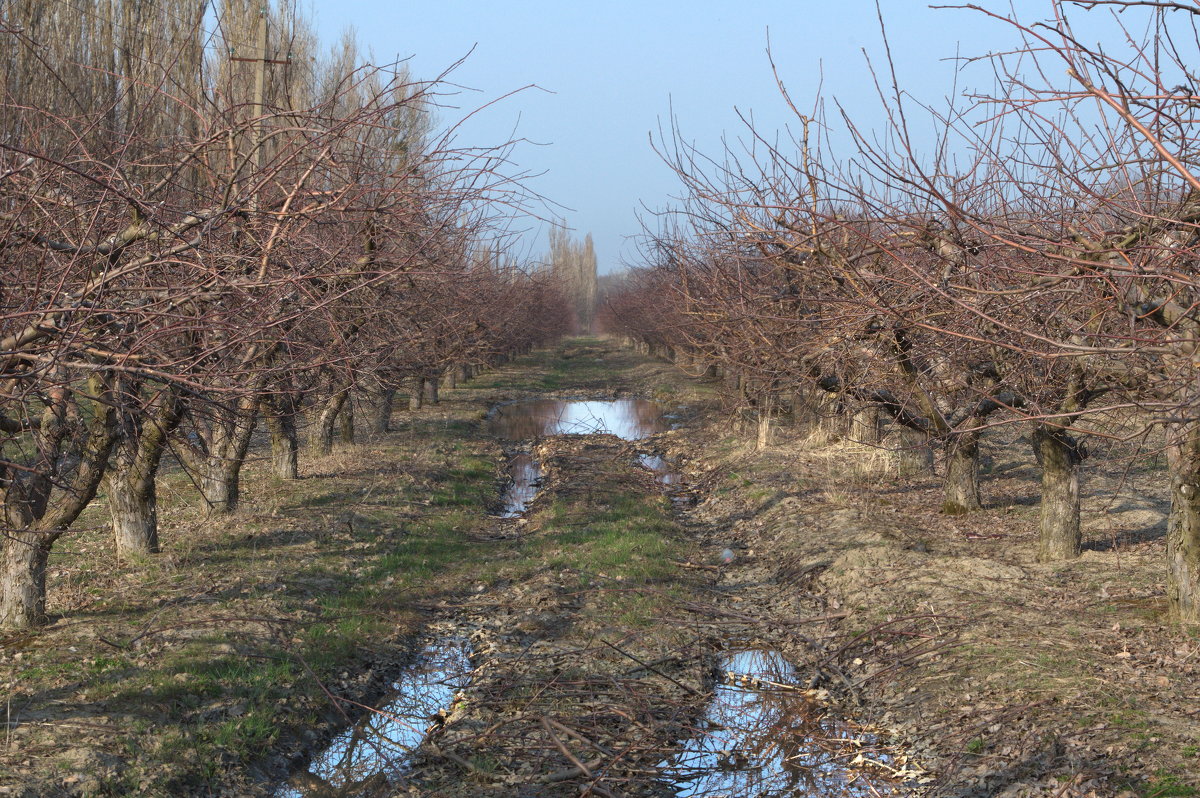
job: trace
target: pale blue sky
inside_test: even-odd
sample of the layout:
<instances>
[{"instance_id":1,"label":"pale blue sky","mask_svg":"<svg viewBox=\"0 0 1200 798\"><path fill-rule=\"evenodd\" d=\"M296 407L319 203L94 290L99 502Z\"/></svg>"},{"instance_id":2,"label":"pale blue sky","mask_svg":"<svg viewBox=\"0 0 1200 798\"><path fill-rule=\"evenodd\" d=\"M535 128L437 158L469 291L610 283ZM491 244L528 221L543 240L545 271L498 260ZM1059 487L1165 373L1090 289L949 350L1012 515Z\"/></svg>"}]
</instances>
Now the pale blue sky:
<instances>
[{"instance_id":1,"label":"pale blue sky","mask_svg":"<svg viewBox=\"0 0 1200 798\"><path fill-rule=\"evenodd\" d=\"M545 146L521 145L513 156L524 170L541 174L531 184L538 192L565 207L560 213L576 231L593 233L603 272L637 256L629 237L639 233L638 206L663 207L678 189L675 179L650 148L647 136L667 121L672 108L684 135L706 151L719 154L723 132L735 138L745 134L734 108L753 114L760 129L768 131L796 122L779 96L766 54L769 28L774 57L793 97L802 108L812 103L823 69L825 98L836 97L870 128L878 122L878 108L862 50L882 61L882 41L873 0L746 0L742 2L677 1L545 2L530 0L444 0L418 3L393 0L312 0L321 38L332 42L346 26L353 26L377 62L408 57L415 77L430 78L473 49L473 54L454 75L454 81L472 89L448 100L466 111L530 83L537 86L484 111L461 130L460 141L467 145L494 144L515 135ZM1012 33L970 11L933 9L912 0L883 0L883 12L902 83L920 97L934 101L952 91L952 58L959 52L976 55L1012 44ZM1047 12L1043 0L1014 0L1020 13L1033 17ZM546 235L531 221L528 251L542 252ZM447 109L439 114L445 123L462 112ZM984 2L1002 10L1008 3Z\"/></svg>"}]
</instances>

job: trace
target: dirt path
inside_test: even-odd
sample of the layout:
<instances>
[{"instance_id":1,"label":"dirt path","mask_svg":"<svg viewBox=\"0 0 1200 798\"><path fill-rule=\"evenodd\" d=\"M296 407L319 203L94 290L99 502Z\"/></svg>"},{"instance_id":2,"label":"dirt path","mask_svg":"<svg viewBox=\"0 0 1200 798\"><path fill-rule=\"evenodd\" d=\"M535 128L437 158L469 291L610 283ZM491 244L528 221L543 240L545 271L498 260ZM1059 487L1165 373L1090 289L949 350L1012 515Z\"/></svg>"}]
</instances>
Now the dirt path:
<instances>
[{"instance_id":1,"label":"dirt path","mask_svg":"<svg viewBox=\"0 0 1200 798\"><path fill-rule=\"evenodd\" d=\"M416 794L477 795L538 794L670 794L655 768L699 730L726 619L712 614L730 592L715 585L721 550L682 525L652 472L639 466L639 454L661 453L690 433L684 429L635 443L610 436L550 436L538 442L537 456L546 470L545 489L522 520L495 518L505 448L483 420L498 402L566 394L594 399L641 394L676 409L685 428L710 413L711 387L605 342L574 342L493 371L444 396L441 404L397 416L395 431L302 463L305 479L278 483L255 458L245 468L243 509L230 519L204 519L179 469L164 473L159 494L164 554L142 563L116 563L108 549L102 497L51 557L50 604L57 622L34 634L0 639L0 683L6 690L7 731L0 752L0 794L28 796L85 795L269 795L280 780L384 694L431 632L449 626L472 640L476 680L414 762L408 789Z\"/></svg>"},{"instance_id":2,"label":"dirt path","mask_svg":"<svg viewBox=\"0 0 1200 798\"><path fill-rule=\"evenodd\" d=\"M1033 561L1034 477L1007 440L989 441L991 510L971 519L940 517L934 480L902 480L873 468L870 456L806 441L784 426L771 450L755 452L733 431L705 380L599 341L573 341L484 375L421 411L397 416L396 431L305 463L306 480L276 483L250 464L245 510L219 524L201 518L179 473L166 473L163 486L164 556L143 564L111 561L98 507L51 559L51 604L61 619L41 633L0 640L0 683L7 691L8 732L0 750L0 795L263 795L380 697L430 636L456 634L470 641L474 680L444 712L400 781L374 783L383 795L673 795L659 768L718 724L706 711L725 663L739 651L778 652L788 663L786 715L754 731L742 750L710 752L729 794L754 794L745 760L805 749L788 777L828 795L830 762L847 763L886 792L885 772L901 772L907 792L937 795L1160 796L1197 794L1197 642L1162 619L1161 548L1150 476L1094 479L1085 512L1094 535L1080 563L1046 567ZM643 395L673 410L675 428L635 442L608 435L552 435L521 444L545 471L540 493L521 519L497 518L504 462L515 446L498 440L484 417L497 403L551 396L596 399ZM684 475L676 507L640 456L662 456Z\"/></svg>"},{"instance_id":3,"label":"dirt path","mask_svg":"<svg viewBox=\"0 0 1200 798\"><path fill-rule=\"evenodd\" d=\"M644 362L616 371L610 366L604 380L609 392L665 396L678 408L676 429L633 443L608 435L554 436L541 440L533 454L546 471L543 492L517 529L521 545L545 566L518 579L503 579L465 601L454 617L475 642L477 676L443 726L433 734L414 765L408 788L413 795L676 795L660 767L679 752L681 742L705 735L704 710L711 697L721 651L746 649L780 651L801 668L805 692L824 700L802 702L814 714L804 732L825 743L795 767L798 786L809 776L822 794L838 794L838 776L816 772L839 757L844 764L856 751L849 743L828 741L838 698L853 695L836 665L816 663L841 616L818 613L819 603L779 582L774 570L757 565L740 542L724 538L729 527L671 507L652 472L638 466L638 454L670 452L681 461L695 454L688 435L713 418L704 383L687 379L672 369ZM801 719L790 714L749 732L761 738L744 752L752 758L789 741ZM606 347L586 347L563 354L595 362L627 356ZM776 785L749 772L740 780L753 794ZM719 765L732 773L744 769L729 751L729 762ZM727 544L739 548L732 563L721 562ZM849 724L839 724L840 733L861 738ZM690 487L693 496L703 495L703 485ZM868 793L862 783L848 793Z\"/></svg>"}]
</instances>

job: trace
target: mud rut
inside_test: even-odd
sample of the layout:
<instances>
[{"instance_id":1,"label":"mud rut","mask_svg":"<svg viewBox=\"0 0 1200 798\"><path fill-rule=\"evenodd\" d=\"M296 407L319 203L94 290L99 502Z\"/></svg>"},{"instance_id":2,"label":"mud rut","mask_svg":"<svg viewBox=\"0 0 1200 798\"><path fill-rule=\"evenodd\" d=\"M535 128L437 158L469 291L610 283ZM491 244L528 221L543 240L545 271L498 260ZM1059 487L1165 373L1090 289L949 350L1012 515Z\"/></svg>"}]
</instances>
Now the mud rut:
<instances>
[{"instance_id":1,"label":"mud rut","mask_svg":"<svg viewBox=\"0 0 1200 798\"><path fill-rule=\"evenodd\" d=\"M806 588L812 573L788 573L777 564L758 562L748 544L730 537L732 530L693 518L689 506L704 499L701 475L685 474L675 493L672 534L687 542L693 558L672 562L669 579L636 582L549 564L529 580L474 587L429 628L432 634L467 642L472 671L449 703L430 718L421 744L388 779L375 774L339 789L299 775L287 795L557 796L798 795L911 794L895 785L896 760L866 732L841 719L858 698L849 679L829 662L840 613L831 612ZM547 536L575 527L581 534L619 498L666 504L659 453L676 462L687 462L687 420L679 430L630 443L612 435L554 435L538 440L532 454L542 468L540 491L522 517L498 517L480 542L479 558L489 558L488 543L517 537L526 545L548 545ZM722 654L763 651L768 673L723 673L742 661ZM621 614L622 603L641 600L652 601L656 614L651 623ZM718 717L709 702L729 683L740 696ZM552 501L572 511L545 530L538 511ZM733 563L720 564L720 551L728 545L734 553ZM730 730L740 722L752 727L736 735Z\"/></svg>"}]
</instances>

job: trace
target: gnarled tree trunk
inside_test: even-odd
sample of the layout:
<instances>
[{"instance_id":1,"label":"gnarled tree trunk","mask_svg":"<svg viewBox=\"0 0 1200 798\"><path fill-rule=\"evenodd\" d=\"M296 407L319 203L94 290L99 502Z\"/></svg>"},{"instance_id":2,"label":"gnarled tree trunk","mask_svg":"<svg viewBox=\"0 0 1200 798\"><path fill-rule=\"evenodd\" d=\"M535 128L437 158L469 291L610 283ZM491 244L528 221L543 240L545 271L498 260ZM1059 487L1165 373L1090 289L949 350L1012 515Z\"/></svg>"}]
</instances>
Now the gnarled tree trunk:
<instances>
[{"instance_id":1,"label":"gnarled tree trunk","mask_svg":"<svg viewBox=\"0 0 1200 798\"><path fill-rule=\"evenodd\" d=\"M1041 510L1040 517L1038 559L1042 561L1056 561L1075 558L1080 555L1082 544L1080 521L1079 482L1078 468L1086 453L1081 444L1059 427L1040 424L1034 429L1033 440L1036 457L1042 468Z\"/></svg>"},{"instance_id":2,"label":"gnarled tree trunk","mask_svg":"<svg viewBox=\"0 0 1200 798\"><path fill-rule=\"evenodd\" d=\"M410 385L409 404L410 410L418 410L423 406L424 400L424 386L422 377L414 377L409 380Z\"/></svg>"},{"instance_id":3,"label":"gnarled tree trunk","mask_svg":"<svg viewBox=\"0 0 1200 798\"><path fill-rule=\"evenodd\" d=\"M271 442L271 461L272 473L278 478L288 480L298 479L298 457L299 445L296 421L298 411L296 395L291 390L279 393L274 393L264 397L260 409L269 433Z\"/></svg>"},{"instance_id":4,"label":"gnarled tree trunk","mask_svg":"<svg viewBox=\"0 0 1200 798\"><path fill-rule=\"evenodd\" d=\"M868 445L876 445L880 443L880 417L879 408L873 405L869 405L856 411L851 419L850 432L850 439L856 442Z\"/></svg>"},{"instance_id":5,"label":"gnarled tree trunk","mask_svg":"<svg viewBox=\"0 0 1200 798\"><path fill-rule=\"evenodd\" d=\"M338 414L339 430L339 437L342 443L348 445L352 445L356 443L355 428L355 417L353 396L348 393L346 401L343 404Z\"/></svg>"},{"instance_id":6,"label":"gnarled tree trunk","mask_svg":"<svg viewBox=\"0 0 1200 798\"><path fill-rule=\"evenodd\" d=\"M205 502L207 515L221 515L236 511L239 500L240 475L257 418L257 410L261 398L256 392L244 396L233 405L212 405L205 409L205 418L198 419L192 435L187 437L176 450L193 476L194 481Z\"/></svg>"},{"instance_id":7,"label":"gnarled tree trunk","mask_svg":"<svg viewBox=\"0 0 1200 798\"><path fill-rule=\"evenodd\" d=\"M397 388L389 386L382 386L379 391L372 396L372 426L375 434L384 434L390 431L390 425Z\"/></svg>"},{"instance_id":8,"label":"gnarled tree trunk","mask_svg":"<svg viewBox=\"0 0 1200 798\"><path fill-rule=\"evenodd\" d=\"M944 480L944 491L943 512L950 515L959 515L981 510L982 506L979 482L979 430L952 433L946 444L946 468Z\"/></svg>"},{"instance_id":9,"label":"gnarled tree trunk","mask_svg":"<svg viewBox=\"0 0 1200 798\"><path fill-rule=\"evenodd\" d=\"M27 529L8 532L3 539L3 558L0 588L0 628L11 629L24 629L44 624L46 620L46 568L51 543L41 531Z\"/></svg>"},{"instance_id":10,"label":"gnarled tree trunk","mask_svg":"<svg viewBox=\"0 0 1200 798\"><path fill-rule=\"evenodd\" d=\"M906 426L898 425L898 430L893 450L893 459L899 474L915 476L932 474L934 463L934 453L927 433Z\"/></svg>"},{"instance_id":11,"label":"gnarled tree trunk","mask_svg":"<svg viewBox=\"0 0 1200 798\"><path fill-rule=\"evenodd\" d=\"M123 396L117 436L109 466L104 477L104 485L107 496L117 559L126 561L160 551L157 521L157 500L155 478L170 435L182 420L182 405L174 388L165 388L151 399L148 407L142 408L136 395L137 387L131 387L128 395Z\"/></svg>"},{"instance_id":12,"label":"gnarled tree trunk","mask_svg":"<svg viewBox=\"0 0 1200 798\"><path fill-rule=\"evenodd\" d=\"M757 415L757 423L756 446L757 450L763 450L769 447L773 441L773 418L772 405L769 401L763 400L760 404Z\"/></svg>"},{"instance_id":13,"label":"gnarled tree trunk","mask_svg":"<svg viewBox=\"0 0 1200 798\"><path fill-rule=\"evenodd\" d=\"M156 492L153 478L144 481L129 473L120 473L113 469L106 478L105 482L116 552L119 561L127 561L160 552L157 522Z\"/></svg>"},{"instance_id":14,"label":"gnarled tree trunk","mask_svg":"<svg viewBox=\"0 0 1200 798\"><path fill-rule=\"evenodd\" d=\"M1169 611L1174 620L1185 623L1200 623L1200 425L1171 424L1167 426L1168 442L1167 451L1171 490L1171 502L1167 531L1167 592Z\"/></svg>"},{"instance_id":15,"label":"gnarled tree trunk","mask_svg":"<svg viewBox=\"0 0 1200 798\"><path fill-rule=\"evenodd\" d=\"M309 446L314 455L325 456L331 454L333 447L334 433L338 416L343 410L349 395L349 389L344 387L334 387L332 392L319 407L310 427L309 436Z\"/></svg>"},{"instance_id":16,"label":"gnarled tree trunk","mask_svg":"<svg viewBox=\"0 0 1200 798\"><path fill-rule=\"evenodd\" d=\"M29 628L46 622L46 566L51 547L94 497L104 475L116 434L114 401L102 375L94 372L87 380L92 409L86 418L67 409L75 400L66 388L53 389L39 428L33 433L38 442L38 460L30 465L32 470L17 471L5 466L0 469L0 494L3 523L9 528L0 541L0 628ZM76 435L67 427L82 424L83 435Z\"/></svg>"}]
</instances>

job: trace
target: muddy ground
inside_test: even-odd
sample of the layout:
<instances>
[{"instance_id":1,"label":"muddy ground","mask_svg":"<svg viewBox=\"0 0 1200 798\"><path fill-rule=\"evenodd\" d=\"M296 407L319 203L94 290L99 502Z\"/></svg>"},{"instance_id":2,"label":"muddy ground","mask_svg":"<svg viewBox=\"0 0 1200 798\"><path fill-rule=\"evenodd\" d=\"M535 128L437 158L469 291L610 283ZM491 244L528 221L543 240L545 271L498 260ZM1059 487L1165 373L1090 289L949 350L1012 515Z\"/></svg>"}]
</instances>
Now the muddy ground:
<instances>
[{"instance_id":1,"label":"muddy ground","mask_svg":"<svg viewBox=\"0 0 1200 798\"><path fill-rule=\"evenodd\" d=\"M423 410L397 416L396 431L304 464L307 480L276 484L251 465L244 511L219 523L200 518L180 474L167 474L163 511L166 552L151 563L116 563L107 552L102 513L93 513L52 558L51 605L60 618L42 633L0 639L0 682L7 695L8 727L0 748L0 795L264 795L383 692L427 635L451 629L472 641L474 681L433 725L402 786L379 787L382 795L673 795L656 767L698 730L722 649L763 646L786 654L831 719L889 749L888 763L905 776L899 795L1198 795L1197 639L1165 623L1163 589L1163 474L1152 461L1091 472L1085 509L1088 549L1081 561L1052 567L1034 562L1038 473L1013 433L987 440L986 512L971 517L942 517L935 477L900 477L878 451L811 437L783 419L768 450L754 451L720 406L714 384L601 341L583 339L497 369ZM610 436L553 436L537 442L536 455L547 471L542 491L522 519L498 518L506 448L488 434L484 416L497 402L548 395L600 398L619 394L653 397L678 411L677 429L635 443ZM674 505L637 457L664 453L685 475ZM884 770L863 764L856 771L888 791Z\"/></svg>"}]
</instances>

